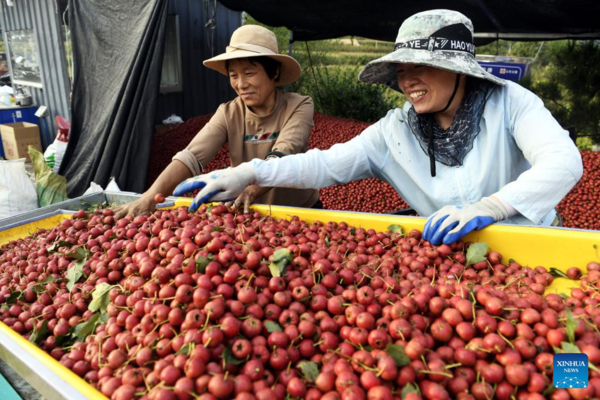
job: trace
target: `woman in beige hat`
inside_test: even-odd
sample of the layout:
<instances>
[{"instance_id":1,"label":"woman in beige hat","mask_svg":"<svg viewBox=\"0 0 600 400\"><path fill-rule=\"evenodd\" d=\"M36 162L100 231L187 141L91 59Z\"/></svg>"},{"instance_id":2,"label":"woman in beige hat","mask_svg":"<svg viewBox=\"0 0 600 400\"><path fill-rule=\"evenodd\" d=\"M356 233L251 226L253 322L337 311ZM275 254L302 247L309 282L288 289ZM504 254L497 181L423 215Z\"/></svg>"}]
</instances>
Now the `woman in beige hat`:
<instances>
[{"instance_id":1,"label":"woman in beige hat","mask_svg":"<svg viewBox=\"0 0 600 400\"><path fill-rule=\"evenodd\" d=\"M500 79L486 72L476 61L472 22L464 14L449 10L432 10L416 14L404 21L399 30L394 51L366 65L359 77L364 83L386 85L405 94L409 100L404 107L394 109L351 141L333 146L327 151L314 150L277 160L254 160L239 167L189 179L175 188L175 195L200 188L193 205L235 197L247 184L301 188L321 188L354 180L374 177L388 182L422 216L428 217L422 236L434 245L453 243L471 232L497 222L528 225L551 225L556 216L555 207L576 184L583 174L581 155L565 130L560 126L537 96L518 84Z\"/></svg>"},{"instance_id":2,"label":"woman in beige hat","mask_svg":"<svg viewBox=\"0 0 600 400\"><path fill-rule=\"evenodd\" d=\"M211 119L186 148L175 155L172 161L140 199L114 209L117 216L144 214L153 211L155 204L154 198L157 193L169 195L180 181L203 173L203 167L209 163L224 144L228 142L231 163L233 167L256 158L267 159L283 157L287 155L306 152L308 148L309 136L313 126L314 106L310 97L282 91L278 87L290 84L298 79L302 69L295 59L278 53L278 47L275 35L267 29L256 25L247 25L239 28L234 32L225 53L204 61L204 65L229 77L230 83L239 97L221 105ZM250 185L235 199L234 206L243 206L247 213L250 204L254 202L265 204L305 207L321 207L318 190L310 189L267 188Z\"/></svg>"}]
</instances>

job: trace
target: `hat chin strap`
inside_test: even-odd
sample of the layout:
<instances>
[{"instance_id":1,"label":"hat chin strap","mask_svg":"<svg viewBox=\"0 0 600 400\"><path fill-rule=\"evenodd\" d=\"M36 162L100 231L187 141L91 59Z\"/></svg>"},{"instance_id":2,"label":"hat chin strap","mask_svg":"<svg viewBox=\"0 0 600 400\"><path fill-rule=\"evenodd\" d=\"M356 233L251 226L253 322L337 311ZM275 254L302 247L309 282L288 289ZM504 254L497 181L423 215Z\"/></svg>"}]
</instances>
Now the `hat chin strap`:
<instances>
[{"instance_id":1,"label":"hat chin strap","mask_svg":"<svg viewBox=\"0 0 600 400\"><path fill-rule=\"evenodd\" d=\"M428 132L429 142L428 149L428 153L430 160L430 166L431 176L435 177L436 175L435 156L434 152L433 129L433 115L444 112L449 108L453 101L459 87L460 79L460 74L457 73L454 90L446 106L441 110L436 112L428 113L429 117L427 126Z\"/></svg>"}]
</instances>

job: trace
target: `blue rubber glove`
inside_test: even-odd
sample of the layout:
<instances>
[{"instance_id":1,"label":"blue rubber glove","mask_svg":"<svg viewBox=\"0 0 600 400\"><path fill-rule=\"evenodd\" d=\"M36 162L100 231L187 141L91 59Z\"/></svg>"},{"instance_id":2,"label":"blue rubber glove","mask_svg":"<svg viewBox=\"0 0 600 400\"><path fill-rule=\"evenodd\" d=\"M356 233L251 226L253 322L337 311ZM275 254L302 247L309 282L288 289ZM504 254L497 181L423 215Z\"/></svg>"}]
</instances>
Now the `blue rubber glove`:
<instances>
[{"instance_id":1,"label":"blue rubber glove","mask_svg":"<svg viewBox=\"0 0 600 400\"><path fill-rule=\"evenodd\" d=\"M499 202L487 197L476 203L464 207L446 206L435 213L429 218L425 225L422 237L433 245L450 244L456 242L472 231L482 229L491 224L504 219L508 218L508 213L504 206Z\"/></svg>"},{"instance_id":2,"label":"blue rubber glove","mask_svg":"<svg viewBox=\"0 0 600 400\"><path fill-rule=\"evenodd\" d=\"M256 180L256 171L250 164L245 163L233 168L229 168L212 172L187 179L179 184L175 189L173 193L174 196L179 196L197 189L201 189L197 195L189 208L190 212L196 211L202 204L214 201L228 201L235 200L243 191L248 185L253 184Z\"/></svg>"}]
</instances>

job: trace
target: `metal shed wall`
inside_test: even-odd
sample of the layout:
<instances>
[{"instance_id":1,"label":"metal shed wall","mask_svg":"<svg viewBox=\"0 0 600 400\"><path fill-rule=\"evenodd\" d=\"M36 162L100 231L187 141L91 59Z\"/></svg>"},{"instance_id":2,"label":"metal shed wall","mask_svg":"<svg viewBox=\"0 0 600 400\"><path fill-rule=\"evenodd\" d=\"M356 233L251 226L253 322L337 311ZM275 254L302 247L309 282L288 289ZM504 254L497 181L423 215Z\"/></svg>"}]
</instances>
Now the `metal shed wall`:
<instances>
[{"instance_id":1,"label":"metal shed wall","mask_svg":"<svg viewBox=\"0 0 600 400\"><path fill-rule=\"evenodd\" d=\"M70 86L64 53L61 17L57 8L58 4L53 0L13 0L13 6L8 6L4 0L0 2L0 11L2 15L3 38L8 55L6 32L15 30L34 29L40 59L43 89L23 85L32 96L34 105L38 106L43 105L48 107L49 115L45 120L51 142L46 144L45 136L41 131L42 145L44 149L53 141L56 135L55 116L60 115L70 119L70 104L69 100ZM40 130L45 129L41 125Z\"/></svg>"},{"instance_id":2,"label":"metal shed wall","mask_svg":"<svg viewBox=\"0 0 600 400\"><path fill-rule=\"evenodd\" d=\"M170 0L169 14L179 14L181 56L183 88L183 92L160 94L156 115L157 124L172 114L180 116L184 121L190 118L215 112L220 104L233 99L236 95L230 86L227 77L205 67L201 62L224 51L229 42L231 35L242 23L242 13L230 10L215 0ZM216 4L216 26L214 30L207 29L205 25L211 17ZM212 37L212 49L211 53L211 35ZM208 4L208 13L206 8Z\"/></svg>"}]
</instances>

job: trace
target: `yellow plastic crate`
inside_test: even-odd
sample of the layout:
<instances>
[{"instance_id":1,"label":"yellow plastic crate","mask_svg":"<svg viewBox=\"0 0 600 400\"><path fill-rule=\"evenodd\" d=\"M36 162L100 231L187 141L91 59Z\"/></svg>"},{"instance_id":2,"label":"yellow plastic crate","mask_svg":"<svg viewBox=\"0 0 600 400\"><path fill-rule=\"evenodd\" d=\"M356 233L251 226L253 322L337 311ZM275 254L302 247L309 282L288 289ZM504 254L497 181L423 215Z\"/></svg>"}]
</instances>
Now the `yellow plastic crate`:
<instances>
[{"instance_id":1,"label":"yellow plastic crate","mask_svg":"<svg viewBox=\"0 0 600 400\"><path fill-rule=\"evenodd\" d=\"M71 218L71 213L63 212L50 215L43 218L36 218L29 220L24 223L9 227L0 228L0 246L10 242L11 241L27 237L34 233L40 229L51 229L59 224L66 218Z\"/></svg>"},{"instance_id":2,"label":"yellow plastic crate","mask_svg":"<svg viewBox=\"0 0 600 400\"><path fill-rule=\"evenodd\" d=\"M581 268L583 272L589 261L600 261L600 232L561 228L544 228L494 224L481 231L474 232L465 237L466 241L486 242L490 249L501 253L504 260L513 259L523 265L532 267L541 266L548 268L553 267L563 271L573 266ZM422 231L426 218L308 209L274 206L254 205L253 209L265 215L287 219L296 216L310 223L318 220L325 223L330 221L345 222L351 226L384 231L392 224L400 224L406 233L414 228ZM5 325L0 322L0 332L11 336L20 347L43 361L46 366L58 375L63 377L89 399L106 398L66 368L39 349L25 340ZM71 218L72 212L63 212L22 222L8 227L0 228L0 245L30 235L41 228L53 228L65 218ZM557 277L545 293L563 293L569 295L571 288L579 287L579 282ZM192 198L177 198L173 207L190 206Z\"/></svg>"},{"instance_id":3,"label":"yellow plastic crate","mask_svg":"<svg viewBox=\"0 0 600 400\"><path fill-rule=\"evenodd\" d=\"M2 342L0 348L0 356L7 364L40 392L44 398L51 399L68 397L92 400L107 400L106 396L91 386L84 380L56 360L48 354L0 321L0 335ZM54 388L44 384L41 380L49 380ZM60 386L68 383L69 386L56 390L56 386Z\"/></svg>"}]
</instances>

